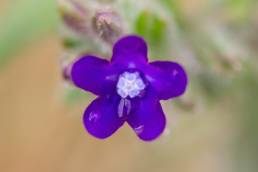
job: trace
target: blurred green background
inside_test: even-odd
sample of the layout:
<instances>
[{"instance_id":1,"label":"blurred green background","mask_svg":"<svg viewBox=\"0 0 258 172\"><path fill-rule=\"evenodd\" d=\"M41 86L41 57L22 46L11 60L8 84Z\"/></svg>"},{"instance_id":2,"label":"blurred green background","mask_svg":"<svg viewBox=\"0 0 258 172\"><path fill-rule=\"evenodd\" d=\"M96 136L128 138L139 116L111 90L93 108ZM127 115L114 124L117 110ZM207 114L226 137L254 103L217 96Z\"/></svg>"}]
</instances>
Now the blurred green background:
<instances>
[{"instance_id":1,"label":"blurred green background","mask_svg":"<svg viewBox=\"0 0 258 172\"><path fill-rule=\"evenodd\" d=\"M258 166L258 51L258 0L142 0L79 0L75 1L63 0L56 2L52 0L15 0L11 1L0 0L0 133L3 137L0 141L0 171L8 172L29 171L68 171L89 171L96 172L100 171L151 172L202 172L206 171L217 172L257 172ZM190 82L188 91L182 98L162 103L168 118L168 128L160 139L152 143L140 142L128 126L124 127L108 140L99 141L86 134L81 122L81 115L85 107L94 98L91 94L75 89L62 81L61 65L79 53L90 52L104 56L109 58L113 39L99 34L106 26L98 28L94 27L96 13L107 9L112 12L108 28L111 33L121 35L131 33L142 35L148 41L151 59L174 60L184 65L190 76ZM77 22L67 21L67 15ZM78 13L78 5L82 11ZM120 20L115 17L119 16Z\"/></svg>"}]
</instances>

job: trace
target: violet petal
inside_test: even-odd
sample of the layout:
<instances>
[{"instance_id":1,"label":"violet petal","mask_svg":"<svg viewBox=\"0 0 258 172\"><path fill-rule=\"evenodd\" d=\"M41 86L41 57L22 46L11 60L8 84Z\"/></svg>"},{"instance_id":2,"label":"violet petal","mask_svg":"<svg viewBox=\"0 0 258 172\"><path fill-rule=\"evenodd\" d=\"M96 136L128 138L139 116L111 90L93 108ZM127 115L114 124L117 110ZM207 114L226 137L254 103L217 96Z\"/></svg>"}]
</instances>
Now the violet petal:
<instances>
[{"instance_id":1,"label":"violet petal","mask_svg":"<svg viewBox=\"0 0 258 172\"><path fill-rule=\"evenodd\" d=\"M145 63L148 61L147 56L147 47L146 43L141 37L132 35L133 36L130 36L124 37L117 41L113 48L113 55L111 61L112 63L127 64L130 68L130 65L134 65L138 63Z\"/></svg>"},{"instance_id":2,"label":"violet petal","mask_svg":"<svg viewBox=\"0 0 258 172\"><path fill-rule=\"evenodd\" d=\"M154 92L148 89L148 93L144 97L137 100L133 102L133 108L131 113L128 117L127 121L131 127L132 127L139 138L146 141L150 141L156 139L164 130L166 123L165 115L164 114L160 103Z\"/></svg>"},{"instance_id":3,"label":"violet petal","mask_svg":"<svg viewBox=\"0 0 258 172\"><path fill-rule=\"evenodd\" d=\"M92 56L84 56L75 62L72 67L71 72L71 78L75 85L87 91L89 91L97 95L104 95L113 94L115 87L117 76L112 74L109 66L109 62L106 60Z\"/></svg>"},{"instance_id":4,"label":"violet petal","mask_svg":"<svg viewBox=\"0 0 258 172\"><path fill-rule=\"evenodd\" d=\"M185 92L187 84L187 76L183 67L178 64L174 62L164 61L157 61L150 63L149 69L146 69L146 77L157 92L159 99L165 100L182 95Z\"/></svg>"},{"instance_id":5,"label":"violet petal","mask_svg":"<svg viewBox=\"0 0 258 172\"><path fill-rule=\"evenodd\" d=\"M85 127L90 134L98 138L103 139L108 137L112 135L117 129L123 125L124 121L124 119L119 117L118 112L118 107L119 99L115 98L112 98L100 97L96 99L89 105L84 114L83 120Z\"/></svg>"}]
</instances>

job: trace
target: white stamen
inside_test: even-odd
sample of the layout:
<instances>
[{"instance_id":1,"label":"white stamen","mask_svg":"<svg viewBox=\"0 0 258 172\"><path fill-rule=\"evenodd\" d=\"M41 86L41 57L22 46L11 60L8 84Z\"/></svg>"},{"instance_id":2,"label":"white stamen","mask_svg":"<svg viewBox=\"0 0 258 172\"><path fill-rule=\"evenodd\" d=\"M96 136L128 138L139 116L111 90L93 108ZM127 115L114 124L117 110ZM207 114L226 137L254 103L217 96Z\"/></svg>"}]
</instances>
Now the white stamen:
<instances>
[{"instance_id":1,"label":"white stamen","mask_svg":"<svg viewBox=\"0 0 258 172\"><path fill-rule=\"evenodd\" d=\"M133 98L137 96L141 93L141 91L145 89L146 86L140 76L138 72L131 73L127 72L124 72L124 73L120 75L117 85L117 93L123 98L125 98L129 96L131 98Z\"/></svg>"}]
</instances>

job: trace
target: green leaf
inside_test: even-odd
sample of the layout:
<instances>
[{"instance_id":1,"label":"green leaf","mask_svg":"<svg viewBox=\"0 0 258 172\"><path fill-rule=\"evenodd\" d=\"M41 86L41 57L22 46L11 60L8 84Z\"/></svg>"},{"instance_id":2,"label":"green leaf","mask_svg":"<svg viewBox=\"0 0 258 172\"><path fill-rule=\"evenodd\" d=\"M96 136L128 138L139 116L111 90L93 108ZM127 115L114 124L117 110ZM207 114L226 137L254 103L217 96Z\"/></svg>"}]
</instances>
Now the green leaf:
<instances>
[{"instance_id":1,"label":"green leaf","mask_svg":"<svg viewBox=\"0 0 258 172\"><path fill-rule=\"evenodd\" d=\"M257 0L226 0L227 10L231 17L233 17L234 21L240 23L248 21L248 19L254 15L257 9Z\"/></svg>"},{"instance_id":2,"label":"green leaf","mask_svg":"<svg viewBox=\"0 0 258 172\"><path fill-rule=\"evenodd\" d=\"M165 21L160 17L155 14L153 14L148 11L143 11L143 12L139 14L140 15L136 18L135 27L135 32L140 35L144 37L148 42L151 47L151 49L155 51L159 54L158 52L160 52L163 46L166 30L166 26L167 28Z\"/></svg>"}]
</instances>

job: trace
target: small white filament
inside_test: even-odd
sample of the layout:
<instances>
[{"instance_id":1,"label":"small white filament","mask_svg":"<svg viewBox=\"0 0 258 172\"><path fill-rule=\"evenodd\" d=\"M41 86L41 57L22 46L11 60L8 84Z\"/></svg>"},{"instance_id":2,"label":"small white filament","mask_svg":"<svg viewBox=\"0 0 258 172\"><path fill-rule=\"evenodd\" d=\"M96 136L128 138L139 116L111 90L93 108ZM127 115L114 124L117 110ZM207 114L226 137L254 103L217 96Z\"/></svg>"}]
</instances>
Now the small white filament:
<instances>
[{"instance_id":1,"label":"small white filament","mask_svg":"<svg viewBox=\"0 0 258 172\"><path fill-rule=\"evenodd\" d=\"M123 117L124 113L125 109L126 111L126 115L128 115L130 113L131 109L131 104L130 100L122 98L119 103L118 108L118 115L120 118Z\"/></svg>"}]
</instances>

